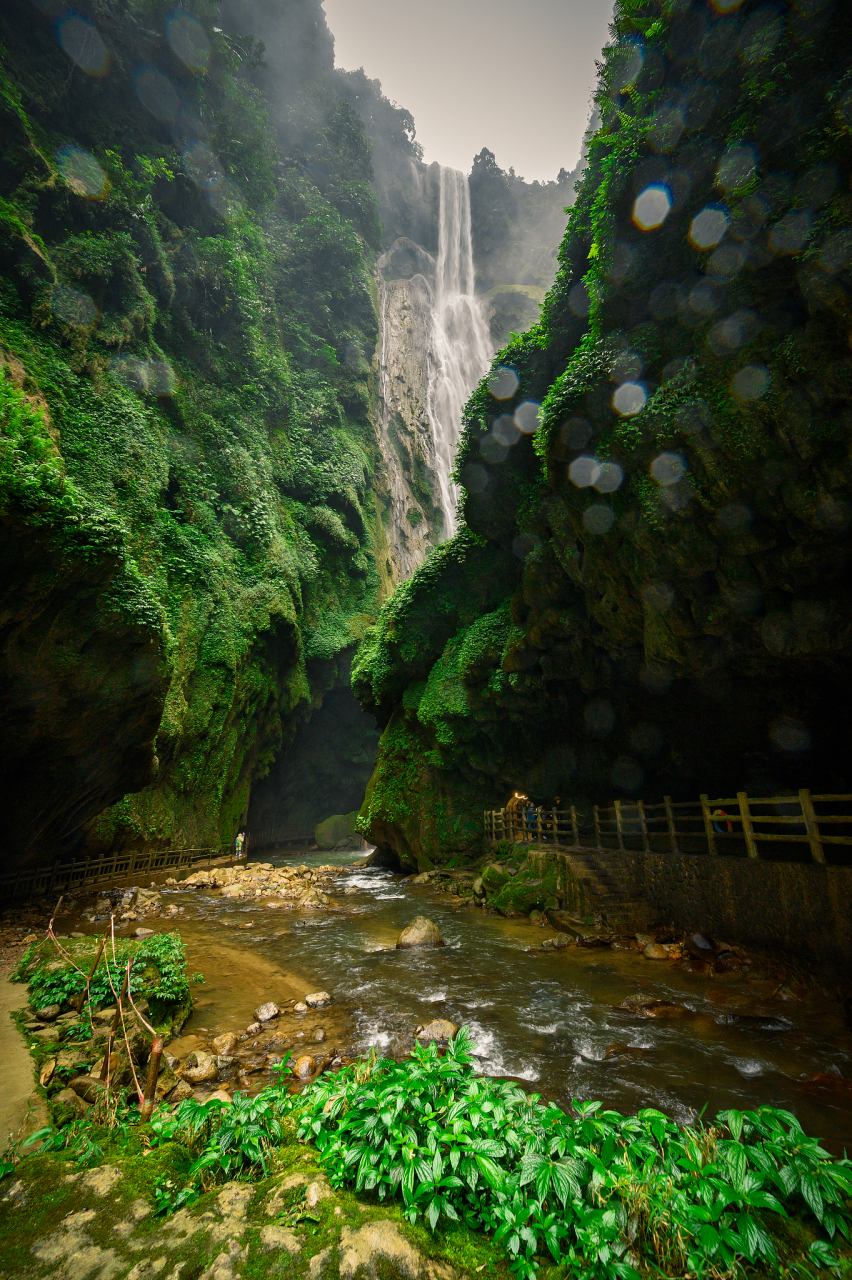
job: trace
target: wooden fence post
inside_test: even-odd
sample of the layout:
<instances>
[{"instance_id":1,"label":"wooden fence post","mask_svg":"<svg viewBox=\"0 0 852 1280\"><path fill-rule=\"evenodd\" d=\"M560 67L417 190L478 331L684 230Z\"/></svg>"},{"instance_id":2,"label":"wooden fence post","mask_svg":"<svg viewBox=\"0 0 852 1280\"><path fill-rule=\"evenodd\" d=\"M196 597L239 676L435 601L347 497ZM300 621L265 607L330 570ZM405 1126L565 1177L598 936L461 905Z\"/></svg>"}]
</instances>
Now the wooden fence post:
<instances>
[{"instance_id":1,"label":"wooden fence post","mask_svg":"<svg viewBox=\"0 0 852 1280\"><path fill-rule=\"evenodd\" d=\"M571 820L574 845L578 847L580 843L579 830L579 826L575 807L573 803L571 806Z\"/></svg>"},{"instance_id":2,"label":"wooden fence post","mask_svg":"<svg viewBox=\"0 0 852 1280\"><path fill-rule=\"evenodd\" d=\"M541 806L537 806L537 840L538 844L542 844L543 838L542 813Z\"/></svg>"},{"instance_id":3,"label":"wooden fence post","mask_svg":"<svg viewBox=\"0 0 852 1280\"><path fill-rule=\"evenodd\" d=\"M800 789L799 798L811 849L812 856L814 861L821 864L826 863L816 815L810 793L808 789Z\"/></svg>"},{"instance_id":4,"label":"wooden fence post","mask_svg":"<svg viewBox=\"0 0 852 1280\"><path fill-rule=\"evenodd\" d=\"M664 800L670 841L671 852L675 854L679 854L679 849L677 843L677 837L671 800L671 796L664 796Z\"/></svg>"},{"instance_id":5,"label":"wooden fence post","mask_svg":"<svg viewBox=\"0 0 852 1280\"><path fill-rule=\"evenodd\" d=\"M593 810L595 835L596 839L596 849L602 849L599 812L599 808L597 804L595 804Z\"/></svg>"},{"instance_id":6,"label":"wooden fence post","mask_svg":"<svg viewBox=\"0 0 852 1280\"><path fill-rule=\"evenodd\" d=\"M717 855L717 850L713 825L710 812L709 800L707 794L701 794L700 799L709 853L712 855Z\"/></svg>"},{"instance_id":7,"label":"wooden fence post","mask_svg":"<svg viewBox=\"0 0 852 1280\"><path fill-rule=\"evenodd\" d=\"M623 838L623 826L621 804L623 803L619 800L615 800L614 804L618 845L620 852L626 852Z\"/></svg>"},{"instance_id":8,"label":"wooden fence post","mask_svg":"<svg viewBox=\"0 0 852 1280\"><path fill-rule=\"evenodd\" d=\"M637 806L639 811L643 844L643 849L645 853L651 853L650 844L647 827L647 824L643 801L640 799Z\"/></svg>"},{"instance_id":9,"label":"wooden fence post","mask_svg":"<svg viewBox=\"0 0 852 1280\"><path fill-rule=\"evenodd\" d=\"M748 857L758 859L759 855L753 829L753 825L749 807L747 792L738 792L737 796L742 822Z\"/></svg>"}]
</instances>

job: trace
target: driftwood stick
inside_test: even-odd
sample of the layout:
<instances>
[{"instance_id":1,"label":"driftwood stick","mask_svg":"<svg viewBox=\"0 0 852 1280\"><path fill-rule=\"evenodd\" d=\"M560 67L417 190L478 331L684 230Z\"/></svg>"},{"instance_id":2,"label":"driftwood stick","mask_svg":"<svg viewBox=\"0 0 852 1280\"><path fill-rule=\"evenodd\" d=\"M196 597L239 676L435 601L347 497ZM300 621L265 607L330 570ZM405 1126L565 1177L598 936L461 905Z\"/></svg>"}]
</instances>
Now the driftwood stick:
<instances>
[{"instance_id":1,"label":"driftwood stick","mask_svg":"<svg viewBox=\"0 0 852 1280\"><path fill-rule=\"evenodd\" d=\"M80 1013L87 1002L89 997L89 989L91 981L97 969L104 952L109 931L108 927L103 936L96 957L87 977L84 990L72 999L69 1003Z\"/></svg>"},{"instance_id":2,"label":"driftwood stick","mask_svg":"<svg viewBox=\"0 0 852 1280\"><path fill-rule=\"evenodd\" d=\"M121 1004L128 988L131 964L128 964L121 989L118 997L116 1011L110 1029L107 1047L99 1079L106 1081L109 1075L110 1060L121 1015Z\"/></svg>"},{"instance_id":3,"label":"driftwood stick","mask_svg":"<svg viewBox=\"0 0 852 1280\"><path fill-rule=\"evenodd\" d=\"M156 1098L156 1088L162 1052L164 1045L164 1035L157 1035L154 1040L148 1066L148 1073L143 1102L141 1109L139 1123L144 1124L148 1123L153 1112Z\"/></svg>"}]
</instances>

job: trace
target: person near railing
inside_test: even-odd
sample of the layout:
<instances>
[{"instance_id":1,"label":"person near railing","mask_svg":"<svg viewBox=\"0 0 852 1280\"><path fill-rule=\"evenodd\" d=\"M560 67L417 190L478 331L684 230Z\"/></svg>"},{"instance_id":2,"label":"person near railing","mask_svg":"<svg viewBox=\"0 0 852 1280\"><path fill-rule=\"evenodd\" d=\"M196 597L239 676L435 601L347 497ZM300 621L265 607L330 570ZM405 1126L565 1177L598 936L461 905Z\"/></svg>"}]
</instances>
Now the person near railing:
<instances>
[{"instance_id":1,"label":"person near railing","mask_svg":"<svg viewBox=\"0 0 852 1280\"><path fill-rule=\"evenodd\" d=\"M234 840L234 851L236 859L239 860L243 857L243 852L245 844L245 832L240 830Z\"/></svg>"}]
</instances>

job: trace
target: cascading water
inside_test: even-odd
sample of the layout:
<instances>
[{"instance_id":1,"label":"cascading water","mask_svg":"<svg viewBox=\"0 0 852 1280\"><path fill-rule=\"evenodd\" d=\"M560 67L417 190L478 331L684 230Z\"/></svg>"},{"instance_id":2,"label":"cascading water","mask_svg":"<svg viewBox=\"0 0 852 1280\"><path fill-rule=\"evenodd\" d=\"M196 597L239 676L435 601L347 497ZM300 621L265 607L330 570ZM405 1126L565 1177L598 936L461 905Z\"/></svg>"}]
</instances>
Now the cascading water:
<instances>
[{"instance_id":1,"label":"cascading water","mask_svg":"<svg viewBox=\"0 0 852 1280\"><path fill-rule=\"evenodd\" d=\"M455 532L458 491L450 479L461 427L462 409L473 389L488 367L493 351L481 303L476 296L472 248L470 196L467 176L455 170L440 166L439 244L433 317L433 342L429 360L427 409L434 437L436 470L445 522L444 534L448 539Z\"/></svg>"}]
</instances>

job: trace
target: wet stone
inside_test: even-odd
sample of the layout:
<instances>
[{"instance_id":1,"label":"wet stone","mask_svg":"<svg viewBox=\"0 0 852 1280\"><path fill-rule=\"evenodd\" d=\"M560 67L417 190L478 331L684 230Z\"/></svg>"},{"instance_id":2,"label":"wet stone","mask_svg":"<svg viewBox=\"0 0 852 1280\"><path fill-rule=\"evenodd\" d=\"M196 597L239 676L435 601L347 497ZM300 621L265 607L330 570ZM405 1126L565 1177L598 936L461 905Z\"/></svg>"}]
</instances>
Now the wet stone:
<instances>
[{"instance_id":1,"label":"wet stone","mask_svg":"<svg viewBox=\"0 0 852 1280\"><path fill-rule=\"evenodd\" d=\"M280 1015L280 1009L275 1003L270 1001L263 1004L254 1010L254 1017L257 1022L264 1023L272 1020Z\"/></svg>"}]
</instances>

